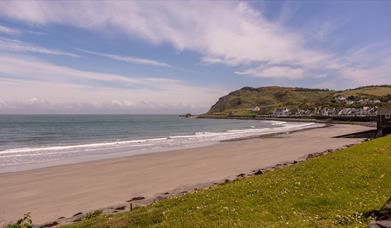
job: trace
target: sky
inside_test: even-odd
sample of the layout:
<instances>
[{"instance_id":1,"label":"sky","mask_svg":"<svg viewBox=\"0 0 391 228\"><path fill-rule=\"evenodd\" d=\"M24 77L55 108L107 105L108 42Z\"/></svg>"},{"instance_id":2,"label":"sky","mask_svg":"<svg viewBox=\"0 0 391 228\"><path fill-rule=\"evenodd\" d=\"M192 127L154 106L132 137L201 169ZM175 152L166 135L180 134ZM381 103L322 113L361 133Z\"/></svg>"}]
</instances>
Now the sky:
<instances>
[{"instance_id":1,"label":"sky","mask_svg":"<svg viewBox=\"0 0 391 228\"><path fill-rule=\"evenodd\" d=\"M187 1L33 1L12 1L2 0L0 4L0 114L155 114L204 113L222 96L241 87L282 86L337 89L353 88L358 86L391 83L391 1Z\"/></svg>"}]
</instances>

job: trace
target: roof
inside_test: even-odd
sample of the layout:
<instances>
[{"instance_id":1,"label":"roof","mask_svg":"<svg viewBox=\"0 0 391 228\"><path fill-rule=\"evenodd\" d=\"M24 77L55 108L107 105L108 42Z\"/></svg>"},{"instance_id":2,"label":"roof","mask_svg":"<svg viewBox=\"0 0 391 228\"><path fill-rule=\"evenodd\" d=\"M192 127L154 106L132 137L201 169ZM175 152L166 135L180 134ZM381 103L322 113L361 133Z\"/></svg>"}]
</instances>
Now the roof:
<instances>
[{"instance_id":1,"label":"roof","mask_svg":"<svg viewBox=\"0 0 391 228\"><path fill-rule=\"evenodd\" d=\"M378 111L378 115L390 115L391 113L391 108L380 108Z\"/></svg>"}]
</instances>

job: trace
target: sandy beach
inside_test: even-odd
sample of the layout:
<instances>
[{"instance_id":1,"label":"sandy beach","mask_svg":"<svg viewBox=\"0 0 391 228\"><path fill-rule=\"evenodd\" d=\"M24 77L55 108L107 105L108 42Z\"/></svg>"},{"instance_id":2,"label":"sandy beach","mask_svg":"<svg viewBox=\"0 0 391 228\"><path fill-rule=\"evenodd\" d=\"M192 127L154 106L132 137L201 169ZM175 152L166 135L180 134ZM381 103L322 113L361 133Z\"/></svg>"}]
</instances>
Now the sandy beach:
<instances>
[{"instance_id":1,"label":"sandy beach","mask_svg":"<svg viewBox=\"0 0 391 228\"><path fill-rule=\"evenodd\" d=\"M39 224L57 219L62 216L69 217L78 212L86 212L96 209L123 203L135 196L151 197L159 193L170 192L176 189L185 189L190 186L218 181L257 169L274 165L283 162L302 158L309 154L337 148L350 144L358 143L363 139L353 138L333 138L336 136L373 129L368 127L356 125L344 125L340 124L324 128L319 128L263 138L255 138L236 141L224 142L211 146L111 159L51 167L27 171L0 174L0 224L3 225L20 217L26 212L30 212L34 223Z\"/></svg>"}]
</instances>

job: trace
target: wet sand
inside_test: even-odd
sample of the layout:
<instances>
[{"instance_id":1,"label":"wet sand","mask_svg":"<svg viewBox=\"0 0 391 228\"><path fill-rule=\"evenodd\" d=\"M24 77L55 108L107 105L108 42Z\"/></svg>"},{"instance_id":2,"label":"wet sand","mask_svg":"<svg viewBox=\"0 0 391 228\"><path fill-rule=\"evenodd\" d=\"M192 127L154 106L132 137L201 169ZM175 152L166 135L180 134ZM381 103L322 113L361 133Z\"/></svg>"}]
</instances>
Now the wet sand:
<instances>
[{"instance_id":1,"label":"wet sand","mask_svg":"<svg viewBox=\"0 0 391 228\"><path fill-rule=\"evenodd\" d=\"M210 146L150 154L133 156L58 166L26 171L0 174L0 224L4 225L19 218L26 212L30 212L34 223L39 224L57 219L62 216L69 217L78 212L86 212L96 209L123 203L135 196L151 197L159 193L170 192L174 190L199 184L208 183L234 177L238 174L270 166L287 161L297 160L309 154L337 148L347 145L361 142L363 139L353 138L333 138L336 136L373 129L368 127L356 125L344 125L340 124L324 128L319 128L268 137L225 142Z\"/></svg>"}]
</instances>

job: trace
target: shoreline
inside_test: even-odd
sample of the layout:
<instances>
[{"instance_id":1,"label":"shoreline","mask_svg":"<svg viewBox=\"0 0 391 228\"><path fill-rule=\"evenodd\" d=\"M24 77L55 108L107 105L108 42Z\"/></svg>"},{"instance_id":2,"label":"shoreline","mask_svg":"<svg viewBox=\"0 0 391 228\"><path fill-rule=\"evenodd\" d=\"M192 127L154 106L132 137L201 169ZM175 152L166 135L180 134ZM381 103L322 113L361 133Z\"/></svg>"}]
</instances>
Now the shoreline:
<instances>
[{"instance_id":1,"label":"shoreline","mask_svg":"<svg viewBox=\"0 0 391 228\"><path fill-rule=\"evenodd\" d=\"M234 137L229 137L217 140L207 140L196 142L191 142L179 145L175 145L173 144L169 146L163 144L161 147L145 148L145 150L133 151L132 152L130 144L128 150L126 147L114 149L116 145L122 144L125 145L129 142L134 141L153 141L156 139L168 139L171 137L175 138L181 136L170 136L154 138L137 139L124 141L114 142L95 143L76 145L52 146L53 148L60 147L66 148L69 147L74 147L87 148L88 146L100 144L106 146L101 150L108 149L106 145L111 144L113 150L103 154L93 154L77 157L72 157L51 161L39 161L35 163L27 163L20 165L0 166L0 173L8 173L32 170L50 167L60 166L62 165L73 164L117 158L133 156L166 152L209 146L223 142L234 141L240 141L246 139L267 137L273 135L284 134L326 126L328 124L308 122L295 122L297 121L291 123L301 124L301 126L291 125L287 130L280 127L275 128L275 130L251 133L242 132L243 136L239 134ZM32 148L37 151L46 150L52 147L43 147L41 148ZM253 128L246 129L242 131L253 130ZM220 134L225 132L216 132ZM52 151L48 151L49 155ZM274 121L266 121L269 122L276 122ZM258 129L262 131L262 128Z\"/></svg>"},{"instance_id":2,"label":"shoreline","mask_svg":"<svg viewBox=\"0 0 391 228\"><path fill-rule=\"evenodd\" d=\"M291 117L263 117L257 116L253 117L247 116L226 116L212 115L200 114L202 115L197 115L193 116L196 118L205 119L229 119L250 120L255 120L274 121L295 122L311 122L315 123L336 124L344 124L359 125L371 127L376 127L376 121L359 121L339 120L325 119L309 118L305 117L301 118Z\"/></svg>"},{"instance_id":3,"label":"shoreline","mask_svg":"<svg viewBox=\"0 0 391 228\"><path fill-rule=\"evenodd\" d=\"M328 150L334 150L341 147L360 142L364 139L344 138L335 138L336 136L368 130L368 127L356 125L334 125L327 128L319 128L262 138L255 138L225 142L210 146L150 154L139 155L51 167L19 172L0 174L0 204L10 206L0 209L0 224L5 224L17 219L25 213L31 210L33 222L41 224L62 217L68 218L79 212L85 213L100 208L105 208L115 205L121 205L135 197L145 197L145 200L149 200L167 195L197 186L209 185L230 178L237 178L237 174L245 174L250 172L290 161L302 159L309 154L318 153Z\"/></svg>"}]
</instances>

